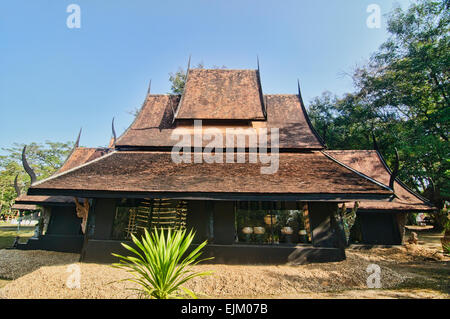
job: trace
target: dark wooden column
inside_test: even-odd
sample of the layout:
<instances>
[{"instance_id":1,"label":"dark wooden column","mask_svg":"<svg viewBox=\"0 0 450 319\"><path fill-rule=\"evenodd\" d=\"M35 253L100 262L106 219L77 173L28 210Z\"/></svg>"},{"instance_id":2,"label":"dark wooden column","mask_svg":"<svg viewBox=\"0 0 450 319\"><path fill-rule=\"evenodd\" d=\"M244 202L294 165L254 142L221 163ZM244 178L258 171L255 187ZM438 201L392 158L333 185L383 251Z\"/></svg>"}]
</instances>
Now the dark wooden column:
<instances>
[{"instance_id":1,"label":"dark wooden column","mask_svg":"<svg viewBox=\"0 0 450 319\"><path fill-rule=\"evenodd\" d=\"M337 247L338 240L336 232L333 228L332 219L337 209L337 203L329 203L313 202L308 204L309 208L310 228L311 226L312 240L313 246L318 247Z\"/></svg>"},{"instance_id":2,"label":"dark wooden column","mask_svg":"<svg viewBox=\"0 0 450 319\"><path fill-rule=\"evenodd\" d=\"M198 244L202 242L207 239L207 228L208 218L206 210L206 202L197 200L189 200L188 203L188 210L186 218L186 227L189 232L191 230L195 231L195 236L193 242Z\"/></svg>"},{"instance_id":3,"label":"dark wooden column","mask_svg":"<svg viewBox=\"0 0 450 319\"><path fill-rule=\"evenodd\" d=\"M223 245L233 245L235 238L235 203L232 201L214 201L214 244Z\"/></svg>"},{"instance_id":4,"label":"dark wooden column","mask_svg":"<svg viewBox=\"0 0 450 319\"><path fill-rule=\"evenodd\" d=\"M107 240L111 237L113 222L114 222L116 205L116 199L97 199L95 202L95 226L93 239Z\"/></svg>"}]
</instances>

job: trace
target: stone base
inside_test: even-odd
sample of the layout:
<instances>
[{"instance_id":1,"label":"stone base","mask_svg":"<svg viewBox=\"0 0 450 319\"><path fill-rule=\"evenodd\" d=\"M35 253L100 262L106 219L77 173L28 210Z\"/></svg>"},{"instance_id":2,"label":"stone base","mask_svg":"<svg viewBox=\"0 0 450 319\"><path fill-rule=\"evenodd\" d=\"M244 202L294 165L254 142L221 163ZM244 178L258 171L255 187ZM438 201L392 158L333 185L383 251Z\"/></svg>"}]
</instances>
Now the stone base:
<instances>
[{"instance_id":1,"label":"stone base","mask_svg":"<svg viewBox=\"0 0 450 319\"><path fill-rule=\"evenodd\" d=\"M24 244L19 244L16 249L27 250L45 250L61 252L74 253L80 253L83 245L84 236L80 235L75 236L63 235L44 235L39 238L31 238Z\"/></svg>"},{"instance_id":2,"label":"stone base","mask_svg":"<svg viewBox=\"0 0 450 319\"><path fill-rule=\"evenodd\" d=\"M206 245L200 258L214 257L215 258L204 263L227 264L234 264L238 265L247 264L282 264L289 263L298 265L303 264L313 263L332 262L345 260L345 250L336 248L314 247L310 245L284 246L243 245L242 245ZM120 245L120 241L104 240L96 240L90 239L84 248L80 261L86 262L107 263L117 262L119 259L111 255L112 252L122 255L128 256L133 254Z\"/></svg>"}]
</instances>

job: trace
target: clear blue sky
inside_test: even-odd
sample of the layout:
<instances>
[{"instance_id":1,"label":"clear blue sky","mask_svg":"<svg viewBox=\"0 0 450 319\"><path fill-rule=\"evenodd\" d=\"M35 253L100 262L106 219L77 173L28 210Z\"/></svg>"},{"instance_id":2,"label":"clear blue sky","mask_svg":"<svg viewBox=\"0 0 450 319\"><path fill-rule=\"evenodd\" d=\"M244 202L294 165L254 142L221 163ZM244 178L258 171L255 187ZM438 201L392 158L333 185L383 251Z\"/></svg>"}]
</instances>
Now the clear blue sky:
<instances>
[{"instance_id":1,"label":"clear blue sky","mask_svg":"<svg viewBox=\"0 0 450 319\"><path fill-rule=\"evenodd\" d=\"M107 144L111 135L111 119L115 117L117 134L121 134L133 120L128 112L142 105L149 79L152 79L152 93L168 93L170 88L167 74L187 65L188 56L192 54L192 66L202 62L208 67L215 65L231 68L256 68L256 55L259 55L263 89L265 93L296 93L296 80L300 77L304 100L308 101L327 90L339 94L353 90L351 80L341 74L351 71L356 64L364 63L386 38L386 18L382 18L381 29L369 29L366 25L368 4L379 4L383 15L389 12L396 3L406 8L410 0L318 0L270 1L264 0L189 1L61 0L1 1L0 7L0 148L10 146L13 142L22 143L74 140L80 127L84 129L81 141L82 146L102 146ZM70 29L66 27L67 7L71 2L81 6L81 29Z\"/></svg>"}]
</instances>

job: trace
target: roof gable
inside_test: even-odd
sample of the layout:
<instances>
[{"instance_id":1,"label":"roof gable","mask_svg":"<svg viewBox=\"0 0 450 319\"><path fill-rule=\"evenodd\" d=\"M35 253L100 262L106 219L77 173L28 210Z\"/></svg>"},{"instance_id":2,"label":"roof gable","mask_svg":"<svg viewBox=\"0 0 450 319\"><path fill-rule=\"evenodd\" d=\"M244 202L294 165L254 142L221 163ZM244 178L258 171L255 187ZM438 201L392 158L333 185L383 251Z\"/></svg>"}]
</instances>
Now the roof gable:
<instances>
[{"instance_id":1,"label":"roof gable","mask_svg":"<svg viewBox=\"0 0 450 319\"><path fill-rule=\"evenodd\" d=\"M184 90L181 101L176 113L176 119L226 120L260 120L265 119L262 97L262 90L259 81L259 75L257 70L203 69L191 69L188 72Z\"/></svg>"}]
</instances>

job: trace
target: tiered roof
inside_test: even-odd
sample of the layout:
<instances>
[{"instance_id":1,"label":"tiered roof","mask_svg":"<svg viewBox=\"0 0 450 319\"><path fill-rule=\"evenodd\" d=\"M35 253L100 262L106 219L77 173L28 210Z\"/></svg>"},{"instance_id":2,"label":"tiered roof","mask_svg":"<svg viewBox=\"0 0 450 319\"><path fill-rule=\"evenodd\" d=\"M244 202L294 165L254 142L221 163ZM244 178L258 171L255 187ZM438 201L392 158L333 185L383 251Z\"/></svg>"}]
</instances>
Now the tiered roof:
<instances>
[{"instance_id":1,"label":"tiered roof","mask_svg":"<svg viewBox=\"0 0 450 319\"><path fill-rule=\"evenodd\" d=\"M248 128L278 128L280 136L280 149L307 150L319 150L325 148L309 121L300 95L289 94L281 95L263 95L257 70L220 70L192 69L189 70L183 95L148 95L140 112L133 123L116 142L117 148L145 148L168 149L176 144L177 140L170 139L175 129L181 129L188 130L192 128L193 120L203 120L204 131L211 127L223 129L230 127L247 129ZM205 141L203 146L208 145Z\"/></svg>"},{"instance_id":2,"label":"tiered roof","mask_svg":"<svg viewBox=\"0 0 450 319\"><path fill-rule=\"evenodd\" d=\"M148 95L139 114L129 128L115 141L116 150L112 153L34 184L29 190L29 194L40 195L58 195L96 197L163 197L233 199L254 197L265 200L355 200L388 199L393 192L387 187L339 163L322 153L324 146L310 123L300 95L263 95L258 70L220 70L190 69L188 73L183 95ZM280 132L279 149L280 147L279 168L275 174L267 175L261 174L261 163L183 163L177 164L172 160L170 150L179 141L170 139L176 130L194 136L194 120L202 120L204 132L213 127L225 132L226 128L278 128ZM209 143L204 141L203 146Z\"/></svg>"}]
</instances>

